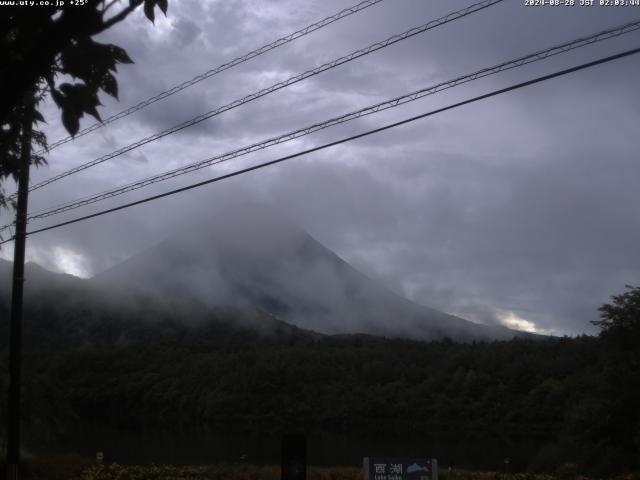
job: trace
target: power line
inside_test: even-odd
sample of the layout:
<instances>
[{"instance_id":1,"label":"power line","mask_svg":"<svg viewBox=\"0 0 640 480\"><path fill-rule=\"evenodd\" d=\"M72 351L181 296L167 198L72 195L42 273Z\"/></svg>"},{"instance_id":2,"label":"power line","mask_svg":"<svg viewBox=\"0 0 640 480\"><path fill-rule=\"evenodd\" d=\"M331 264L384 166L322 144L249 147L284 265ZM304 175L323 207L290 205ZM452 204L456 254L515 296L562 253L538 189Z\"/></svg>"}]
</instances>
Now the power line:
<instances>
[{"instance_id":1,"label":"power line","mask_svg":"<svg viewBox=\"0 0 640 480\"><path fill-rule=\"evenodd\" d=\"M394 35L386 39L317 67L294 76L241 98L158 133L147 137L113 152L76 167L50 178L30 186L30 191L36 190L61 179L121 155L141 146L182 130L237 107L321 73L409 38L450 22L457 20L501 2L505 0L484 0L417 27L412 28L400 34Z\"/></svg>"},{"instance_id":2,"label":"power line","mask_svg":"<svg viewBox=\"0 0 640 480\"><path fill-rule=\"evenodd\" d=\"M309 126L200 161L90 196L38 211L31 214L28 219L32 220L45 218L133 191L147 186L214 165L313 133L324 129L375 113L399 106L459 85L538 61L601 41L619 36L640 29L640 19L589 36L583 37L508 61L425 88L400 96Z\"/></svg>"},{"instance_id":3,"label":"power line","mask_svg":"<svg viewBox=\"0 0 640 480\"><path fill-rule=\"evenodd\" d=\"M37 153L41 154L51 150L72 140L78 138L136 112L156 102L168 97L217 74L234 67L254 58L311 33L344 18L377 4L385 0L367 0L347 8L323 19L256 49L210 70L132 106L88 127L81 130L74 136L67 136L53 143Z\"/></svg>"},{"instance_id":4,"label":"power line","mask_svg":"<svg viewBox=\"0 0 640 480\"><path fill-rule=\"evenodd\" d=\"M542 76L479 96L400 121L332 142L267 162L180 188L133 202L53 225L28 232L28 236L86 220L176 194L233 177L318 151L384 131L472 103L522 88L581 70L639 53L640 47L613 55L553 73ZM0 245L9 242L12 238L0 243Z\"/></svg>"}]
</instances>

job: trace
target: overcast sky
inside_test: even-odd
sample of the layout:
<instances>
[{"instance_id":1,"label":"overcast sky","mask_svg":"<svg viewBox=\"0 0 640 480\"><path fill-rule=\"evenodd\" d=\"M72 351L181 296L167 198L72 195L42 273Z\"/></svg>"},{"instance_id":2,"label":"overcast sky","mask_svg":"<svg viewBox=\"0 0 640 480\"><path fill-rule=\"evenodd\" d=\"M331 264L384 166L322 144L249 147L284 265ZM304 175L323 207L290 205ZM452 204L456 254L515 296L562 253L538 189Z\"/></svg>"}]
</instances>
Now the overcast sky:
<instances>
[{"instance_id":1,"label":"overcast sky","mask_svg":"<svg viewBox=\"0 0 640 480\"><path fill-rule=\"evenodd\" d=\"M246 198L271 204L357 268L413 301L476 321L560 334L594 332L588 321L598 318L597 307L630 284L640 284L640 211L638 204L640 125L640 57L634 56L464 107L370 137L140 207L29 237L28 258L51 269L88 277L175 233L176 222L187 215L206 220L211 205L229 205ZM541 49L639 18L640 7L524 6L524 0L508 1L402 42L268 96L31 194L30 211L81 197L204 158ZM170 0L168 16L150 24L140 10L98 40L124 46L136 63L119 67L120 103L104 96L104 117L350 5L355 0ZM32 173L36 182L303 71L473 3L459 0L386 0L380 4L205 81L151 107L51 152L49 165ZM277 147L32 225L43 226L294 152L619 51L640 46L640 34L636 32L539 63L503 73ZM65 136L55 106L44 106L49 141ZM4 247L0 255L9 259L12 249Z\"/></svg>"}]
</instances>

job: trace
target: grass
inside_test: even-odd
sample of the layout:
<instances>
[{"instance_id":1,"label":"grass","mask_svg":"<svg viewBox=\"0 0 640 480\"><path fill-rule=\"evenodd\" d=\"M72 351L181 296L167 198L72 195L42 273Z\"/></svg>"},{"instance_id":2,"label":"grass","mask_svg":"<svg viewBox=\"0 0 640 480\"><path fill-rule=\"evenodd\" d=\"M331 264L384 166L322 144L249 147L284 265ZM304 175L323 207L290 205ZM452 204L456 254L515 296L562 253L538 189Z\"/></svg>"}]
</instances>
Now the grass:
<instances>
[{"instance_id":1,"label":"grass","mask_svg":"<svg viewBox=\"0 0 640 480\"><path fill-rule=\"evenodd\" d=\"M56 455L58 456L35 457L31 460L27 478L35 480L281 480L280 466L264 466L247 464L229 465L225 464L193 466L159 465L122 465L114 463L105 465L96 464L95 460L77 455ZM440 480L595 480L578 474L569 465L551 474L480 472L467 472L463 471L451 473L441 472ZM307 468L307 480L364 480L362 469L355 467L312 467ZM610 478L610 480L640 480L638 475L624 475Z\"/></svg>"},{"instance_id":2,"label":"grass","mask_svg":"<svg viewBox=\"0 0 640 480\"><path fill-rule=\"evenodd\" d=\"M31 460L27 478L35 480L216 480L280 480L281 476L280 466L265 466L245 464L233 465L224 464L195 466L157 465L122 465L115 463L104 465L98 465L93 459L74 455L55 455L57 456L36 457ZM354 467L307 467L307 480L363 480L362 469Z\"/></svg>"}]
</instances>

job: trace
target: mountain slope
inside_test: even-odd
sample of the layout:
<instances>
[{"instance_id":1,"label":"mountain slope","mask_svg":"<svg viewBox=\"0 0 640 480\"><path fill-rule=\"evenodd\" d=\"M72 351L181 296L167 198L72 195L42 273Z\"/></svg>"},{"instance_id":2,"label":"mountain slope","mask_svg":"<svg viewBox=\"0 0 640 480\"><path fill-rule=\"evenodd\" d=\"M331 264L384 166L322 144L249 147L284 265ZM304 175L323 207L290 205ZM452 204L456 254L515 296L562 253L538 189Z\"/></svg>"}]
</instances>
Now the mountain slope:
<instances>
[{"instance_id":1,"label":"mountain slope","mask_svg":"<svg viewBox=\"0 0 640 480\"><path fill-rule=\"evenodd\" d=\"M187 224L181 230L182 234L174 236L94 277L91 281L96 287L141 292L161 302L179 301L201 303L211 306L255 307L302 328L329 334L361 333L426 340L449 338L460 341L503 339L531 335L503 328L479 325L412 302L397 295L382 285L359 272L298 227L268 208L242 204L231 212L214 214L207 224Z\"/></svg>"},{"instance_id":2,"label":"mountain slope","mask_svg":"<svg viewBox=\"0 0 640 480\"><path fill-rule=\"evenodd\" d=\"M51 272L33 263L27 263L25 267L24 326L24 348L28 351L58 351L75 348L92 349L98 347L124 347L130 345L155 345L165 343L217 346L231 342L235 344L262 342L316 341L321 335L292 326L266 313L251 308L213 307L196 302L188 302L179 300L160 302L142 292L115 290L97 286L87 280L70 275ZM10 286L12 263L0 259L0 318L8 320L0 322L0 351L7 347L9 322Z\"/></svg>"}]
</instances>

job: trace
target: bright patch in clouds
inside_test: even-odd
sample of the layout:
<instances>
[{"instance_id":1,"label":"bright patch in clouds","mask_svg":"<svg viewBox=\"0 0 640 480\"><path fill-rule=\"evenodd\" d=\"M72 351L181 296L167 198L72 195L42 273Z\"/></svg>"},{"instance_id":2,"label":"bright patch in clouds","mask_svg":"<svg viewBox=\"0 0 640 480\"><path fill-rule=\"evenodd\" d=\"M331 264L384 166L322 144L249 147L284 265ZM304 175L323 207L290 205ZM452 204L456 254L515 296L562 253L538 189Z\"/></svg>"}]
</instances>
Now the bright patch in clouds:
<instances>
[{"instance_id":1,"label":"bright patch in clouds","mask_svg":"<svg viewBox=\"0 0 640 480\"><path fill-rule=\"evenodd\" d=\"M49 270L69 274L83 278L90 278L91 272L88 259L85 256L70 249L59 247L54 247L51 255L49 251L37 248L28 248L25 257L26 262L33 262ZM0 258L13 262L13 243L6 246L9 248L0 249Z\"/></svg>"},{"instance_id":2,"label":"bright patch in clouds","mask_svg":"<svg viewBox=\"0 0 640 480\"><path fill-rule=\"evenodd\" d=\"M503 311L498 314L499 321L506 327L527 332L541 334L551 334L552 332L548 330L539 328L534 322L519 316L511 311Z\"/></svg>"},{"instance_id":3,"label":"bright patch in clouds","mask_svg":"<svg viewBox=\"0 0 640 480\"><path fill-rule=\"evenodd\" d=\"M90 275L87 259L82 255L71 250L58 247L54 249L54 261L55 265L59 271L83 278L88 278Z\"/></svg>"},{"instance_id":4,"label":"bright patch in clouds","mask_svg":"<svg viewBox=\"0 0 640 480\"><path fill-rule=\"evenodd\" d=\"M148 30L148 34L153 38L157 40L163 40L169 37L172 33L174 29L173 22L158 9L155 9L155 15L154 28ZM146 17L144 20L146 21Z\"/></svg>"}]
</instances>

